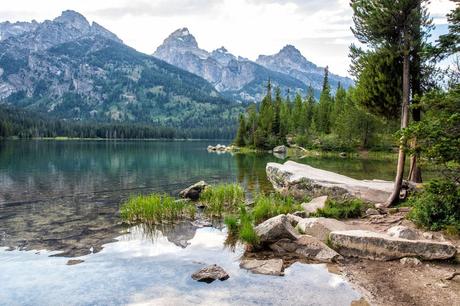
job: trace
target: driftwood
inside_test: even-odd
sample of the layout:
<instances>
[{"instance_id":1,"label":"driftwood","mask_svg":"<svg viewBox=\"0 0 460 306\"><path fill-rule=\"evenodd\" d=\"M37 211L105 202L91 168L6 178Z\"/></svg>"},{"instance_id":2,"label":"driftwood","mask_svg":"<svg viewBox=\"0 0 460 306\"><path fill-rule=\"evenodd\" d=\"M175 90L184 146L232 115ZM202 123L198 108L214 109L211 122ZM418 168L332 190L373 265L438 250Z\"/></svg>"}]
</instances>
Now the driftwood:
<instances>
[{"instance_id":1,"label":"driftwood","mask_svg":"<svg viewBox=\"0 0 460 306\"><path fill-rule=\"evenodd\" d=\"M456 276L460 276L460 272L455 272L453 273L449 276L443 279L448 280L453 280Z\"/></svg>"}]
</instances>

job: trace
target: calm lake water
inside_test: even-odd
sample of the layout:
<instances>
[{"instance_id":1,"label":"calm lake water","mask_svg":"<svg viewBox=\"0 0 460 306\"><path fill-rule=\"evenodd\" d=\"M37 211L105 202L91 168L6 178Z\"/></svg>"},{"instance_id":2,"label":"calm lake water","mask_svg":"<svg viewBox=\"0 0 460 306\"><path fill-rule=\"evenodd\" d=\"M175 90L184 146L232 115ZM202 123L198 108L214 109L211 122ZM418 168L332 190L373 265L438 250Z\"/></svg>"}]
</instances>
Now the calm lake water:
<instances>
[{"instance_id":1,"label":"calm lake water","mask_svg":"<svg viewBox=\"0 0 460 306\"><path fill-rule=\"evenodd\" d=\"M219 225L209 228L198 228L187 222L148 233L139 227L127 228L121 224L118 214L119 205L132 194L162 192L176 195L182 189L199 180L204 180L210 183L227 182L241 182L249 192L268 192L272 189L265 175L265 164L271 161L283 162L270 154L239 155L208 153L205 148L216 141L165 142L161 141L3 141L0 145L0 305L109 305L132 304L175 305L181 304L232 305L262 304L331 305L347 305L361 297L340 276L330 273L325 265L297 263L288 268L284 277L254 275L238 268L238 260L243 252L241 245L232 250L225 247L226 229ZM361 179L393 179L394 162L386 160L350 159L317 157L301 159L301 162ZM228 281L209 284L198 283L189 278L192 273L206 264L220 264L231 275ZM65 265L69 258L85 260L74 266Z\"/></svg>"}]
</instances>

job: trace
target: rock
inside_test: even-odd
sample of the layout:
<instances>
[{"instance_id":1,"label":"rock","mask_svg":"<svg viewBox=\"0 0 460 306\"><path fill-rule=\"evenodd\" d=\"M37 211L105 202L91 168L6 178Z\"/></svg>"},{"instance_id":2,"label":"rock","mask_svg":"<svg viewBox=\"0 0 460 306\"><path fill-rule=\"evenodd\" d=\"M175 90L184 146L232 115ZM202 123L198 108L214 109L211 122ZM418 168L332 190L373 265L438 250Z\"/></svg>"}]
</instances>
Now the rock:
<instances>
[{"instance_id":1,"label":"rock","mask_svg":"<svg viewBox=\"0 0 460 306\"><path fill-rule=\"evenodd\" d=\"M358 180L332 172L319 169L306 165L297 163L292 161L288 161L283 164L273 163L268 163L266 167L267 177L273 185L276 190L284 193L288 193L298 197L309 196L316 197L326 195L333 197L346 197L359 198L365 201L377 203L386 201L393 189L393 182L378 180Z\"/></svg>"},{"instance_id":2,"label":"rock","mask_svg":"<svg viewBox=\"0 0 460 306\"><path fill-rule=\"evenodd\" d=\"M242 260L240 263L240 268L246 269L252 272L252 273L268 275L283 276L283 259L256 260L258 259L249 259L247 260Z\"/></svg>"},{"instance_id":3,"label":"rock","mask_svg":"<svg viewBox=\"0 0 460 306\"><path fill-rule=\"evenodd\" d=\"M84 260L78 259L70 259L72 260L68 260L66 264L67 265L74 265L79 264L84 262Z\"/></svg>"},{"instance_id":4,"label":"rock","mask_svg":"<svg viewBox=\"0 0 460 306\"><path fill-rule=\"evenodd\" d=\"M288 214L286 215L290 224L295 228L300 221L304 219L303 218L298 216L294 214Z\"/></svg>"},{"instance_id":5,"label":"rock","mask_svg":"<svg viewBox=\"0 0 460 306\"><path fill-rule=\"evenodd\" d=\"M301 235L298 239L294 241L287 239L282 239L269 246L274 252L282 254L287 253L293 253L301 256L307 259L316 261L329 263L330 262L334 262L341 257L339 254L330 248L325 244L316 238L308 235Z\"/></svg>"},{"instance_id":6,"label":"rock","mask_svg":"<svg viewBox=\"0 0 460 306\"><path fill-rule=\"evenodd\" d=\"M354 229L354 226L348 225L343 222L339 221L335 219L319 217L320 218L309 218L303 219L298 223L296 228L300 233L309 235L317 238L321 241L325 242L328 240L329 234L333 231L341 231Z\"/></svg>"},{"instance_id":7,"label":"rock","mask_svg":"<svg viewBox=\"0 0 460 306\"><path fill-rule=\"evenodd\" d=\"M329 238L333 249L343 256L363 258L377 260L391 260L406 257L417 257L425 260L448 259L456 255L456 249L452 244L443 242L436 242L424 240L410 240L389 236L385 234L362 230L350 230L348 231L335 231L331 232Z\"/></svg>"},{"instance_id":8,"label":"rock","mask_svg":"<svg viewBox=\"0 0 460 306\"><path fill-rule=\"evenodd\" d=\"M421 265L421 261L419 259L412 257L405 257L400 259L400 263L404 265L409 265L414 266Z\"/></svg>"},{"instance_id":9,"label":"rock","mask_svg":"<svg viewBox=\"0 0 460 306\"><path fill-rule=\"evenodd\" d=\"M283 145L275 147L272 151L273 153L284 154L287 152L287 147Z\"/></svg>"},{"instance_id":10,"label":"rock","mask_svg":"<svg viewBox=\"0 0 460 306\"><path fill-rule=\"evenodd\" d=\"M297 234L291 224L287 216L285 215L279 215L267 220L260 224L255 228L256 233L259 238L261 243L270 243L275 242L281 239L285 238L293 240L297 239Z\"/></svg>"},{"instance_id":11,"label":"rock","mask_svg":"<svg viewBox=\"0 0 460 306\"><path fill-rule=\"evenodd\" d=\"M388 235L393 237L406 239L410 240L414 240L419 239L419 234L414 230L408 227L399 225L400 226L394 226L388 229L387 232Z\"/></svg>"},{"instance_id":12,"label":"rock","mask_svg":"<svg viewBox=\"0 0 460 306\"><path fill-rule=\"evenodd\" d=\"M229 277L228 273L222 268L219 266L214 264L201 269L192 274L192 279L202 282L210 283L218 279L218 280L223 281L228 279Z\"/></svg>"},{"instance_id":13,"label":"rock","mask_svg":"<svg viewBox=\"0 0 460 306\"><path fill-rule=\"evenodd\" d=\"M424 232L422 235L424 239L431 240L433 239L433 234L428 232Z\"/></svg>"},{"instance_id":14,"label":"rock","mask_svg":"<svg viewBox=\"0 0 460 306\"><path fill-rule=\"evenodd\" d=\"M365 216L380 215L380 212L376 209L372 208L368 208L370 209L367 209L365 213L367 215Z\"/></svg>"},{"instance_id":15,"label":"rock","mask_svg":"<svg viewBox=\"0 0 460 306\"><path fill-rule=\"evenodd\" d=\"M202 181L200 181L187 188L183 190L179 193L179 196L183 198L188 198L193 200L197 200L199 198L200 194L205 188L209 186L206 182Z\"/></svg>"},{"instance_id":16,"label":"rock","mask_svg":"<svg viewBox=\"0 0 460 306\"><path fill-rule=\"evenodd\" d=\"M305 211L307 215L307 216L311 214L316 212L319 209L323 209L327 201L328 197L329 196L323 196L312 199L310 202L301 204L302 207Z\"/></svg>"},{"instance_id":17,"label":"rock","mask_svg":"<svg viewBox=\"0 0 460 306\"><path fill-rule=\"evenodd\" d=\"M345 152L340 152L339 155L341 158L346 158L347 157L347 153Z\"/></svg>"},{"instance_id":18,"label":"rock","mask_svg":"<svg viewBox=\"0 0 460 306\"><path fill-rule=\"evenodd\" d=\"M306 218L307 216L306 212L304 211L297 211L293 213L292 214L292 215L302 218Z\"/></svg>"}]
</instances>

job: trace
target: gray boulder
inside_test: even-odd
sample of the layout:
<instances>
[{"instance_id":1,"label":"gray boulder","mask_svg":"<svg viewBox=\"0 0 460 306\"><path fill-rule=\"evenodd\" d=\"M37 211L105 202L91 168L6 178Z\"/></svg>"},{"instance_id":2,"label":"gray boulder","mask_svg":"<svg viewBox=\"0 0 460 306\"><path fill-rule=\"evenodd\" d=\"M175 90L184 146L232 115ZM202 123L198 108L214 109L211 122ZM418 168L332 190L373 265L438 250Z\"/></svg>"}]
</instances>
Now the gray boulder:
<instances>
[{"instance_id":1,"label":"gray boulder","mask_svg":"<svg viewBox=\"0 0 460 306\"><path fill-rule=\"evenodd\" d=\"M325 242L328 240L329 234L333 231L341 231L353 229L355 228L342 222L335 219L319 217L320 218L307 218L303 219L298 223L296 228L300 233L309 235L317 238L321 241Z\"/></svg>"},{"instance_id":2,"label":"gray boulder","mask_svg":"<svg viewBox=\"0 0 460 306\"><path fill-rule=\"evenodd\" d=\"M285 215L279 215L265 221L257 226L255 230L262 244L267 243L272 243L284 238L296 240L298 236L291 224L288 217Z\"/></svg>"},{"instance_id":3,"label":"gray boulder","mask_svg":"<svg viewBox=\"0 0 460 306\"><path fill-rule=\"evenodd\" d=\"M179 193L179 196L183 198L188 198L193 200L197 200L199 198L200 194L205 188L209 186L206 182L202 181L200 181L187 188L183 190Z\"/></svg>"},{"instance_id":4,"label":"gray boulder","mask_svg":"<svg viewBox=\"0 0 460 306\"><path fill-rule=\"evenodd\" d=\"M393 187L393 182L378 180L358 180L332 172L315 168L307 165L301 164L292 161L288 161L283 164L275 163L268 163L266 168L267 177L273 185L276 190L284 193L288 193L298 197L307 196L311 196L316 197L326 195L333 197L347 198L359 198L365 201L377 203L385 202L391 194Z\"/></svg>"},{"instance_id":5,"label":"gray boulder","mask_svg":"<svg viewBox=\"0 0 460 306\"><path fill-rule=\"evenodd\" d=\"M393 237L406 239L410 240L414 240L419 239L419 235L417 231L408 227L399 225L400 226L394 226L388 229L387 232L388 235Z\"/></svg>"},{"instance_id":6,"label":"gray boulder","mask_svg":"<svg viewBox=\"0 0 460 306\"><path fill-rule=\"evenodd\" d=\"M240 263L240 268L246 269L256 274L272 275L279 276L283 276L283 259L256 260L258 259L243 259Z\"/></svg>"},{"instance_id":7,"label":"gray boulder","mask_svg":"<svg viewBox=\"0 0 460 306\"><path fill-rule=\"evenodd\" d=\"M307 216L311 214L316 212L319 209L323 209L327 201L328 197L329 196L322 196L312 199L310 202L306 203L302 203L302 207L305 211L307 215Z\"/></svg>"},{"instance_id":8,"label":"gray boulder","mask_svg":"<svg viewBox=\"0 0 460 306\"><path fill-rule=\"evenodd\" d=\"M331 232L329 238L333 249L343 256L363 258L375 260L390 260L399 259L405 257L417 257L426 260L437 260L448 259L454 257L456 253L456 249L452 244L444 242L437 242L425 240L410 240L389 236L385 234L362 230L352 230L348 231L337 231Z\"/></svg>"},{"instance_id":9,"label":"gray boulder","mask_svg":"<svg viewBox=\"0 0 460 306\"><path fill-rule=\"evenodd\" d=\"M221 267L214 264L201 269L192 274L192 279L202 282L210 283L218 279L218 280L223 281L228 279L229 277L228 273L222 268Z\"/></svg>"},{"instance_id":10,"label":"gray boulder","mask_svg":"<svg viewBox=\"0 0 460 306\"><path fill-rule=\"evenodd\" d=\"M368 208L365 213L366 215L367 216L380 215L380 213L377 209L373 208Z\"/></svg>"},{"instance_id":11,"label":"gray boulder","mask_svg":"<svg viewBox=\"0 0 460 306\"><path fill-rule=\"evenodd\" d=\"M301 256L307 259L316 261L329 263L330 262L334 262L341 257L338 253L330 248L325 244L316 238L308 235L301 235L298 239L294 241L287 239L282 239L269 246L275 252L280 254L293 253Z\"/></svg>"},{"instance_id":12,"label":"gray boulder","mask_svg":"<svg viewBox=\"0 0 460 306\"><path fill-rule=\"evenodd\" d=\"M273 151L273 153L283 154L287 153L287 147L283 145L275 147L272 151Z\"/></svg>"},{"instance_id":13,"label":"gray boulder","mask_svg":"<svg viewBox=\"0 0 460 306\"><path fill-rule=\"evenodd\" d=\"M405 257L400 259L400 263L404 265L408 265L413 266L421 265L421 261L419 259L411 257Z\"/></svg>"}]
</instances>

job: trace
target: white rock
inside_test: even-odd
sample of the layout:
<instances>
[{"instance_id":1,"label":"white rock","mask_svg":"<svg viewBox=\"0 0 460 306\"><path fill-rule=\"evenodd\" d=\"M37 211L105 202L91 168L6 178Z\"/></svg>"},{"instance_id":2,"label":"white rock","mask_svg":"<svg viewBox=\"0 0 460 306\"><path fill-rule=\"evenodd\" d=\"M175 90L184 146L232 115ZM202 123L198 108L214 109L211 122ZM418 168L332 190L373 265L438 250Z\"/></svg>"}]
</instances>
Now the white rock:
<instances>
[{"instance_id":1,"label":"white rock","mask_svg":"<svg viewBox=\"0 0 460 306\"><path fill-rule=\"evenodd\" d=\"M307 218L303 219L298 223L296 228L300 233L309 235L315 237L324 242L328 241L329 234L333 231L341 231L354 229L354 226L348 225L343 222L336 220L337 219L318 217L320 218Z\"/></svg>"},{"instance_id":2,"label":"white rock","mask_svg":"<svg viewBox=\"0 0 460 306\"><path fill-rule=\"evenodd\" d=\"M307 216L311 214L316 212L319 209L323 209L327 201L328 197L329 196L320 196L322 197L317 197L311 200L310 202L306 203L302 203L302 207L305 211L307 214Z\"/></svg>"},{"instance_id":3,"label":"white rock","mask_svg":"<svg viewBox=\"0 0 460 306\"><path fill-rule=\"evenodd\" d=\"M408 227L399 225L400 226L394 226L388 229L387 232L388 235L394 237L406 239L410 240L414 240L419 239L419 235L418 234L415 230Z\"/></svg>"},{"instance_id":4,"label":"white rock","mask_svg":"<svg viewBox=\"0 0 460 306\"><path fill-rule=\"evenodd\" d=\"M248 270L252 272L252 273L268 275L283 276L283 259L256 260L258 259L245 259L240 262L240 267Z\"/></svg>"}]
</instances>

